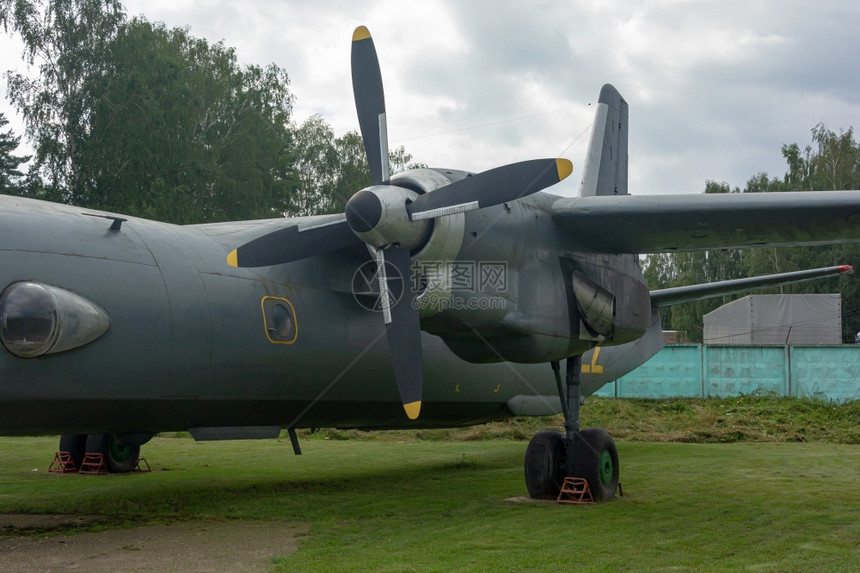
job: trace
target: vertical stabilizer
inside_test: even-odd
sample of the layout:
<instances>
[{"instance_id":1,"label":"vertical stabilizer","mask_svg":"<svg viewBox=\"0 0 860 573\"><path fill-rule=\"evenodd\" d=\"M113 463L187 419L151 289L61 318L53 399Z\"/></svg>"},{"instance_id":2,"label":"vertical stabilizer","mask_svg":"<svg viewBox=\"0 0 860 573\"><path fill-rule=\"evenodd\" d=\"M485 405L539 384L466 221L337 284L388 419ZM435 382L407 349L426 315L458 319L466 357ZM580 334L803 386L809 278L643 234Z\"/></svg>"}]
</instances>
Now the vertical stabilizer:
<instances>
[{"instance_id":1,"label":"vertical stabilizer","mask_svg":"<svg viewBox=\"0 0 860 573\"><path fill-rule=\"evenodd\" d=\"M606 83L601 89L590 141L585 161L582 181L580 188L580 196L609 195L626 195L628 176L628 146L627 142L628 120L628 105L616 88Z\"/></svg>"}]
</instances>

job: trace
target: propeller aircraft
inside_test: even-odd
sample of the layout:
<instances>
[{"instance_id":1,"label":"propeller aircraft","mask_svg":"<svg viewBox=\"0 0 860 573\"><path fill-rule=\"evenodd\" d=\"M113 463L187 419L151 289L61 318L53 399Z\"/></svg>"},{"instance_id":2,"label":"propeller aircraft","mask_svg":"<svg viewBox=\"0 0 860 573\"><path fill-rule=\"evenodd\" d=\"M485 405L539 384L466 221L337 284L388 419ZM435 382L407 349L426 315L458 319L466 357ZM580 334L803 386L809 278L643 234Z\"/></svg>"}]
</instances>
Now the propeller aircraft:
<instances>
[{"instance_id":1,"label":"propeller aircraft","mask_svg":"<svg viewBox=\"0 0 860 573\"><path fill-rule=\"evenodd\" d=\"M527 447L524 465L526 486L532 498L556 497L566 475L585 477L596 500L613 498L619 479L618 453L610 435L600 428L580 429L579 408L585 397L644 363L663 346L659 309L671 304L849 272L847 265L651 292L639 266L639 254L703 249L830 244L860 240L860 191L708 195L628 195L627 182L628 104L611 84L601 90L578 197L563 198L544 191L573 172L569 160L558 158L529 160L478 173L449 169L419 169L390 173L382 77L373 41L366 27L358 27L352 39L353 92L373 185L352 195L343 214L182 226L12 196L0 198L0 435L61 434L60 447L78 461L86 451L103 454L110 472L131 471L143 445L158 432L187 430L199 440L276 437L286 427L299 454L296 428L422 428L470 425L517 415L564 414L565 429L538 432Z\"/></svg>"}]
</instances>

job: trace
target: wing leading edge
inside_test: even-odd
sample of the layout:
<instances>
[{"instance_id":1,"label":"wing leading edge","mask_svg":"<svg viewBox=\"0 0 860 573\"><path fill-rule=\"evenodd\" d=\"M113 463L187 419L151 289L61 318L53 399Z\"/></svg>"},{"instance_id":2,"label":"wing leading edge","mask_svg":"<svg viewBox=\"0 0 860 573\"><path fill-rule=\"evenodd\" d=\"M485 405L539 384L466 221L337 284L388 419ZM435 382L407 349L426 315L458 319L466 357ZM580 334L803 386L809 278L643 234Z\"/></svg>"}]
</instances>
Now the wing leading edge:
<instances>
[{"instance_id":1,"label":"wing leading edge","mask_svg":"<svg viewBox=\"0 0 860 573\"><path fill-rule=\"evenodd\" d=\"M821 245L842 242L860 242L860 191L815 191L811 192L778 192L770 193L625 196L591 196L559 199L553 206L553 219L576 243L576 248L596 252L637 254L711 249L780 246Z\"/></svg>"},{"instance_id":2,"label":"wing leading edge","mask_svg":"<svg viewBox=\"0 0 860 573\"><path fill-rule=\"evenodd\" d=\"M849 265L841 265L815 269L783 273L754 277L662 289L650 291L652 308L661 308L693 301L746 292L754 290L803 282L821 278L830 277L853 273L853 268Z\"/></svg>"}]
</instances>

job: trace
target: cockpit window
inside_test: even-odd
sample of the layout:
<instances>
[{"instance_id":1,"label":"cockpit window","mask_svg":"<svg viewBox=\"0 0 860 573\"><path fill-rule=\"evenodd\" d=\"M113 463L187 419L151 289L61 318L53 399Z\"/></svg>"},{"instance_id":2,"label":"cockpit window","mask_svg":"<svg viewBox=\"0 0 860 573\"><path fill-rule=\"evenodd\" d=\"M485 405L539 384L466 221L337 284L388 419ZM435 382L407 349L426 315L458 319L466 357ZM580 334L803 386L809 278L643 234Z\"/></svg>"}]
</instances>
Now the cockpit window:
<instances>
[{"instance_id":1,"label":"cockpit window","mask_svg":"<svg viewBox=\"0 0 860 573\"><path fill-rule=\"evenodd\" d=\"M27 282L15 284L3 291L0 297L0 339L9 352L21 357L34 357L45 353L55 342L58 334L56 305L50 291L44 286L36 283Z\"/></svg>"},{"instance_id":2,"label":"cockpit window","mask_svg":"<svg viewBox=\"0 0 860 573\"><path fill-rule=\"evenodd\" d=\"M0 341L7 351L20 358L32 358L47 354L54 354L82 346L100 337L110 329L110 319L103 309L78 295L57 287L27 281L13 283L0 293Z\"/></svg>"}]
</instances>

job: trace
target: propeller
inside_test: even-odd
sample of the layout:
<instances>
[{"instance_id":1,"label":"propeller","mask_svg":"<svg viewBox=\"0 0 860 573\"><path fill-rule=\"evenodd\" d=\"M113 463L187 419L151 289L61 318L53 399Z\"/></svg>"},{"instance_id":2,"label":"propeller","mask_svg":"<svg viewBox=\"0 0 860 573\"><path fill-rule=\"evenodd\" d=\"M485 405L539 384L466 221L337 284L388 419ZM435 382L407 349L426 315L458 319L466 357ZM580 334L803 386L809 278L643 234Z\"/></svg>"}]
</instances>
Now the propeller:
<instances>
[{"instance_id":1,"label":"propeller","mask_svg":"<svg viewBox=\"0 0 860 573\"><path fill-rule=\"evenodd\" d=\"M344 215L336 215L330 219L316 222L309 225L293 225L261 236L233 250L228 256L227 263L235 267L256 267L276 265L303 259L341 249L357 242L357 238L346 223Z\"/></svg>"},{"instance_id":2,"label":"propeller","mask_svg":"<svg viewBox=\"0 0 860 573\"><path fill-rule=\"evenodd\" d=\"M371 35L365 26L359 26L354 32L352 42L351 65L353 89L359 123L371 174L372 185L387 183L390 179L386 116L382 78L377 55Z\"/></svg>"},{"instance_id":3,"label":"propeller","mask_svg":"<svg viewBox=\"0 0 860 573\"><path fill-rule=\"evenodd\" d=\"M572 171L572 163L565 159L539 159L510 164L474 175L422 195L390 183L387 127L382 79L376 49L368 29L360 25L353 34L351 60L353 89L360 129L371 174L372 186L355 193L347 202L344 214L284 228L261 236L233 250L227 257L228 264L238 267L256 267L280 264L331 252L353 244L360 238L374 255L383 317L397 388L407 416L415 420L420 413L423 381L420 321L416 295L411 286L411 250L420 248L429 235L431 222L435 218L492 206L521 198L546 188L566 178ZM394 281L402 281L402 297L394 302L391 294ZM389 276L389 270L395 271L396 275Z\"/></svg>"}]
</instances>

